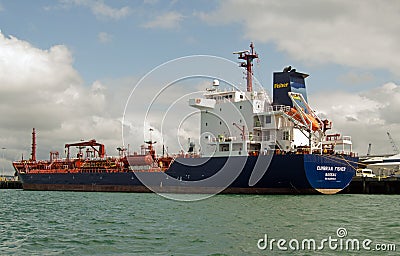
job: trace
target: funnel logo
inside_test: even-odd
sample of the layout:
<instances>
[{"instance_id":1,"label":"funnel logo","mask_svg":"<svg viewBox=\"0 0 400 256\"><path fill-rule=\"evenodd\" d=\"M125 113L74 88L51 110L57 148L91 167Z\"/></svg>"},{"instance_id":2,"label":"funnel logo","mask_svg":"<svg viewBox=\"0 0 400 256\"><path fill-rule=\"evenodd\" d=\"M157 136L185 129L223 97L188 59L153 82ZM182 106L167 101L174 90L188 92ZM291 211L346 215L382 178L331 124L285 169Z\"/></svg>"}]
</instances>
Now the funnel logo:
<instances>
[{"instance_id":1,"label":"funnel logo","mask_svg":"<svg viewBox=\"0 0 400 256\"><path fill-rule=\"evenodd\" d=\"M261 113L270 106L270 99L256 79L252 78L251 92L246 91L246 79L243 79L243 70L234 62L219 57L204 55L196 55L171 60L153 69L138 81L128 97L122 119L122 137L124 145L141 145L140 152L132 153L127 157L131 170L144 186L153 191L171 199L182 200L200 200L226 190L244 171L252 173L245 186L253 186L261 179L268 168L273 154L266 148L262 148L260 143L255 146L257 141L261 141L263 134L255 132L254 127L266 121L262 118L247 115L248 111L255 109ZM249 168L248 157L263 155L253 160ZM274 140L276 136L270 135L269 138ZM153 161L148 162L149 155Z\"/></svg>"}]
</instances>

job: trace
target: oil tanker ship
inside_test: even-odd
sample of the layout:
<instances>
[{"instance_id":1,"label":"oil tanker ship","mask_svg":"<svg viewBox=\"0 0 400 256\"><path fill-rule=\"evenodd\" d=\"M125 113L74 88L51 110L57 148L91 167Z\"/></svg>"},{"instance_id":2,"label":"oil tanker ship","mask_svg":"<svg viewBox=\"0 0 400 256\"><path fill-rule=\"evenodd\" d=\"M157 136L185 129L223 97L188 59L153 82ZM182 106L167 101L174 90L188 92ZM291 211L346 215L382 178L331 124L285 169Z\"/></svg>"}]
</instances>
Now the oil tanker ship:
<instances>
[{"instance_id":1,"label":"oil tanker ship","mask_svg":"<svg viewBox=\"0 0 400 256\"><path fill-rule=\"evenodd\" d=\"M219 90L219 80L214 80L210 88L205 89L204 97L189 99L189 105L200 112L200 136L201 152L195 152L192 144L186 154L166 155L157 155L154 149L154 141L148 140L140 153L131 154L122 148L118 148L119 155L114 157L107 156L104 145L93 140L74 143L65 145L66 156L62 159L58 152L50 152L50 160L36 160L36 131L32 131L32 151L30 159L12 162L14 167L22 183L25 190L111 191L116 192L212 193L285 194L334 194L347 187L355 174L358 158L352 151L351 137L338 134L326 134L333 124L329 121L320 119L308 103L305 80L308 75L297 71L289 66L282 71L273 73L273 99L271 104L264 90L253 91L252 67L253 60L259 57L251 43L249 50L237 52L239 59L243 61L240 66L246 69L247 91L236 90L226 91ZM307 139L308 144L301 146L295 144L295 136L299 135ZM76 155L72 156L72 148L76 148Z\"/></svg>"}]
</instances>

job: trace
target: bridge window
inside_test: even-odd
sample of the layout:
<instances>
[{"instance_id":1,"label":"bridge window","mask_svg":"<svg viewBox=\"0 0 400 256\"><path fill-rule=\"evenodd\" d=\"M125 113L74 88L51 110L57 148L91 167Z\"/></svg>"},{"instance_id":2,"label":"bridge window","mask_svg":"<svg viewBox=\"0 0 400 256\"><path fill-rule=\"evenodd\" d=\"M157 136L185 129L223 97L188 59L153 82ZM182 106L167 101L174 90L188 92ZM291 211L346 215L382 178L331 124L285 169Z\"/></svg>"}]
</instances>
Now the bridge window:
<instances>
[{"instance_id":1,"label":"bridge window","mask_svg":"<svg viewBox=\"0 0 400 256\"><path fill-rule=\"evenodd\" d=\"M219 151L224 152L225 151L229 151L229 144L220 144L219 147Z\"/></svg>"},{"instance_id":2,"label":"bridge window","mask_svg":"<svg viewBox=\"0 0 400 256\"><path fill-rule=\"evenodd\" d=\"M283 134L282 138L283 137L282 139L285 140L289 140L290 138L290 136L289 131L284 131Z\"/></svg>"}]
</instances>

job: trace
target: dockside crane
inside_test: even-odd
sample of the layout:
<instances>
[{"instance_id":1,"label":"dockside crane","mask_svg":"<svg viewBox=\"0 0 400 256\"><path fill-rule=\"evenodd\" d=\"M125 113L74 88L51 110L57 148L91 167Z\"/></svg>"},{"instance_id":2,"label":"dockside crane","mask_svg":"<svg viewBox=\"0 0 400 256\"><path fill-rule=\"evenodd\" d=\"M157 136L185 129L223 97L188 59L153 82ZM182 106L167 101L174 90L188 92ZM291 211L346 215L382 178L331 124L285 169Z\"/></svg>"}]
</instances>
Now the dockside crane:
<instances>
[{"instance_id":1,"label":"dockside crane","mask_svg":"<svg viewBox=\"0 0 400 256\"><path fill-rule=\"evenodd\" d=\"M387 132L388 137L393 149L394 153L396 154L400 154L400 151L397 145L394 141L389 132Z\"/></svg>"},{"instance_id":2,"label":"dockside crane","mask_svg":"<svg viewBox=\"0 0 400 256\"><path fill-rule=\"evenodd\" d=\"M369 143L367 153L367 154L365 155L370 156L371 152L371 149L372 145L373 144Z\"/></svg>"}]
</instances>

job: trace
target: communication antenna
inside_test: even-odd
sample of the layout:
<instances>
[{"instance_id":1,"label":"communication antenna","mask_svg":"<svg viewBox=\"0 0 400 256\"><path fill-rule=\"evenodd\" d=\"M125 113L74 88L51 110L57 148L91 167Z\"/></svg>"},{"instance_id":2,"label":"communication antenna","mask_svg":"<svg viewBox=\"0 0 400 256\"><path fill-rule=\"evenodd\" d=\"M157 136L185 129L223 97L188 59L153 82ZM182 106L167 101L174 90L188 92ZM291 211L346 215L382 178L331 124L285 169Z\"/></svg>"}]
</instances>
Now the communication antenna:
<instances>
[{"instance_id":1,"label":"communication antenna","mask_svg":"<svg viewBox=\"0 0 400 256\"><path fill-rule=\"evenodd\" d=\"M235 54L239 54L238 59L241 59L245 61L240 63L240 67L242 67L246 69L247 77L247 90L248 92L252 92L252 79L253 71L252 73L253 60L258 58L258 54L254 51L254 46L253 42L251 42L250 47L251 51L247 50L235 52L232 53Z\"/></svg>"}]
</instances>

